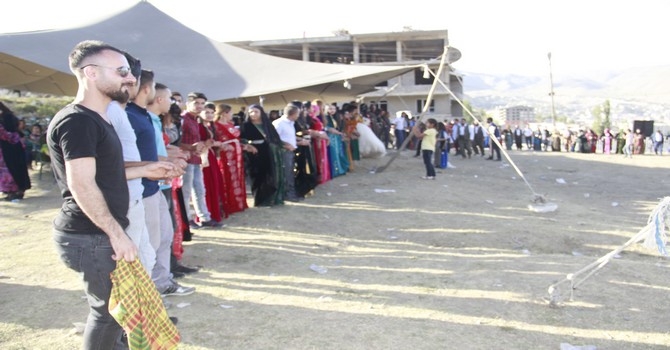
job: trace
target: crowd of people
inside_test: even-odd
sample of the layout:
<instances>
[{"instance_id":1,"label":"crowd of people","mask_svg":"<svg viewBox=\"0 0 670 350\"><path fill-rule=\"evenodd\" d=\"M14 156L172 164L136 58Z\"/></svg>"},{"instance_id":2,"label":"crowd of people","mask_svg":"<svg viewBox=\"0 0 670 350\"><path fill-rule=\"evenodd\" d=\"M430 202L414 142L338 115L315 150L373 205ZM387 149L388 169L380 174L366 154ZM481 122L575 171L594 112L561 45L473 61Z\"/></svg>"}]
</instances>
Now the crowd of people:
<instances>
[{"instance_id":1,"label":"crowd of people","mask_svg":"<svg viewBox=\"0 0 670 350\"><path fill-rule=\"evenodd\" d=\"M184 182L195 187L187 188L185 198L191 198L196 214L189 222L191 229L206 226L220 226L223 218L246 208L246 179L253 195L253 205L257 207L279 205L287 201L301 201L318 185L348 172L361 155L357 148L360 135L355 129L358 122L351 104L345 104L341 114L335 105L324 106L321 101L292 102L284 108L283 113L274 110L269 116L261 105L252 105L233 115L230 105L208 103L204 93L190 93L184 106L186 113L180 116L181 93L172 93L176 118L171 123L175 137L182 137L178 143L181 148L192 153ZM197 139L205 142L200 150L192 146ZM348 120L356 121L351 131L344 128ZM196 189L190 197L191 188ZM321 112L325 107L326 113Z\"/></svg>"},{"instance_id":2,"label":"crowd of people","mask_svg":"<svg viewBox=\"0 0 670 350\"><path fill-rule=\"evenodd\" d=\"M486 125L482 125L478 122L468 123L465 118L456 118L450 121L438 122L435 118L430 118L425 122L414 120L408 117L405 112L393 120L393 131L395 135L395 147L399 149L406 147L415 152L414 157L422 156L426 170L426 174L422 179L435 180L435 168L448 168L448 157L453 149L453 155L465 159L471 159L473 155L483 157L488 153L486 160L502 161L499 145L503 140L500 128L491 118L487 118ZM491 141L491 137L497 138L498 142Z\"/></svg>"},{"instance_id":3,"label":"crowd of people","mask_svg":"<svg viewBox=\"0 0 670 350\"><path fill-rule=\"evenodd\" d=\"M492 118L488 118L486 127L489 133L485 133L477 121L470 123L463 118L438 123L436 127L438 131L438 145L436 149L436 160L440 150L454 150L455 155L470 158L473 153L483 155L485 147L491 149L492 154L488 159L492 158L499 159L497 146L490 139L490 135L495 135L506 150L520 150L587 153L620 154L627 156L645 154L650 147L656 155L662 155L665 141L670 139L670 134L664 135L660 129L649 135L644 135L641 130L621 129L616 133L606 127L600 136L592 128L580 129L576 131L570 130L550 132L546 127L539 127L532 129L529 124L522 128L518 125L503 127L492 124ZM404 114L393 121L395 132L396 146L400 147L404 139L410 136L409 148L415 149L418 158L421 141L414 139L414 135L408 131L413 128L414 122ZM435 160L436 167L440 161ZM418 127L424 128L423 124Z\"/></svg>"},{"instance_id":4,"label":"crowd of people","mask_svg":"<svg viewBox=\"0 0 670 350\"><path fill-rule=\"evenodd\" d=\"M54 238L60 256L65 265L83 275L90 310L84 334L84 348L111 348L111 344L128 343L122 336L132 334L125 324L109 312L114 285L111 280L116 268L138 263L150 278L153 290L162 297L190 295L196 288L179 284L176 279L186 274L198 272L198 268L183 265L184 241L190 240L194 230L221 226L224 218L247 209L247 187L253 197L253 207L272 206L304 200L321 184L352 171L361 157L381 157L387 149L378 135L377 117L369 119L367 107L361 108L355 103L346 103L340 108L335 104L328 105L319 100L288 103L282 111L268 115L261 105L245 106L235 115L230 105L210 103L203 92L192 92L184 96L156 80L160 73L145 69L132 54L99 41L83 41L75 46L69 57L70 68L77 78L79 87L75 100L54 116L44 137L56 182L63 196L63 205L54 222ZM19 146L24 162L21 168L27 169L23 148ZM163 309L169 307L169 302L162 298ZM171 324L177 324L176 318L170 317ZM18 141L18 137L6 137L11 141Z\"/></svg>"},{"instance_id":5,"label":"crowd of people","mask_svg":"<svg viewBox=\"0 0 670 350\"><path fill-rule=\"evenodd\" d=\"M245 106L235 115L230 105L210 103L203 92L192 92L184 96L156 80L161 74L144 68L132 54L99 41L82 41L69 54L69 66L80 84L76 98L53 117L45 134L36 128L23 137L39 145L46 144L54 176L63 198L63 204L53 223L53 235L59 255L67 267L81 274L90 309L84 335L84 348L111 348L116 344L127 344L128 324L110 313L114 271L125 263L135 264L150 277L151 288L157 296L184 296L195 292L195 288L182 285L175 278L198 272L198 268L183 265L184 241L190 241L193 230L222 226L224 218L247 209L247 187L253 197L253 207L274 206L305 200L320 185L354 170L361 157L382 157L390 147L403 148L406 138L418 155L423 155L427 181L436 179L435 167L446 168L445 157L452 149L465 160L473 155L485 156L485 146L490 148L488 160L501 161L498 143L490 141L488 134L505 144L507 135L489 118L485 126L459 119L442 123L430 118L424 123L408 119L406 114L391 119L385 108L351 102L339 106L318 100L288 103L281 111L266 112L261 105ZM0 162L0 187L11 198L19 198L31 186L27 171L30 163L16 118L6 106L0 104L0 139L2 147ZM170 330L163 322L178 323L164 312L165 319L145 320ZM163 298L162 310L170 306Z\"/></svg>"},{"instance_id":6,"label":"crowd of people","mask_svg":"<svg viewBox=\"0 0 670 350\"><path fill-rule=\"evenodd\" d=\"M647 139L655 154L662 155L664 142L670 135L664 135L660 129L650 135L646 135L639 129L632 130L623 128L614 134L610 128L605 128L600 135L591 128L580 129L576 131L572 130L557 131L551 132L546 128L538 127L534 130L528 125L523 129L516 124L513 129L509 127L502 130L503 140L507 150L522 150L524 144L528 150L541 151L568 152L613 154L622 154L628 156L643 154L647 151Z\"/></svg>"}]
</instances>

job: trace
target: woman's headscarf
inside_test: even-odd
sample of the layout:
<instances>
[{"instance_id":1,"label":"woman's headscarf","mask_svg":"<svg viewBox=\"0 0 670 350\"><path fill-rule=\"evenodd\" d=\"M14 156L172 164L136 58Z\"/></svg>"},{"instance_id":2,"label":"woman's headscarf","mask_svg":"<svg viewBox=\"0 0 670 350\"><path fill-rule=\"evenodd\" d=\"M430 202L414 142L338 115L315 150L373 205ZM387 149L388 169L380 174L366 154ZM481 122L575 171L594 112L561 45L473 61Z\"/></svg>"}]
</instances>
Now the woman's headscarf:
<instances>
[{"instance_id":1,"label":"woman's headscarf","mask_svg":"<svg viewBox=\"0 0 670 350\"><path fill-rule=\"evenodd\" d=\"M280 145L282 144L281 140L269 117L265 111L264 111L263 107L257 104L253 104L248 107L248 110L255 108L261 112L261 116L262 126L268 142ZM248 111L244 123L241 128L249 127L253 127L253 124L250 119Z\"/></svg>"}]
</instances>

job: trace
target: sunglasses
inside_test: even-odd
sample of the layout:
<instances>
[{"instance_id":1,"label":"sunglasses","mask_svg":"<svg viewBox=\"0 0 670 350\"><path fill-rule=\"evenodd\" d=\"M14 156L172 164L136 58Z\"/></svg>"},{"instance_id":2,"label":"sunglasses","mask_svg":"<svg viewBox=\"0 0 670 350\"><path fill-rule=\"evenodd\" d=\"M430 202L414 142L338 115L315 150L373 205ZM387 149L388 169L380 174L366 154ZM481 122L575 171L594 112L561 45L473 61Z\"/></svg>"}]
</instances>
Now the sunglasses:
<instances>
[{"instance_id":1,"label":"sunglasses","mask_svg":"<svg viewBox=\"0 0 670 350\"><path fill-rule=\"evenodd\" d=\"M131 68L126 66L124 66L116 68L103 66L95 64L87 64L79 69L83 69L89 66L93 66L101 68L111 69L116 71L119 75L120 77L124 78L128 76L131 72Z\"/></svg>"}]
</instances>

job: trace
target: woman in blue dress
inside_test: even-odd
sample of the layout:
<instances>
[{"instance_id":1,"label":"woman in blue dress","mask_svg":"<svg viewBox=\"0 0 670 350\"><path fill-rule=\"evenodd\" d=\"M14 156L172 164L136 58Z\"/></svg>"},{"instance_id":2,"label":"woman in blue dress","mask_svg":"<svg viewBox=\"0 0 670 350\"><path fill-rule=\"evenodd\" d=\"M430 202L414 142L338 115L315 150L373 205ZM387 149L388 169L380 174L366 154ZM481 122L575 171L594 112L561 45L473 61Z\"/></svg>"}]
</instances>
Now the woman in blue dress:
<instances>
[{"instance_id":1,"label":"woman in blue dress","mask_svg":"<svg viewBox=\"0 0 670 350\"><path fill-rule=\"evenodd\" d=\"M349 166L347 155L345 152L345 146L342 140L343 133L339 127L339 125L336 114L337 111L335 106L329 105L327 108L327 113L323 115L323 123L325 126L325 130L328 134L330 141L328 147L328 156L330 167L331 177L339 176L347 173Z\"/></svg>"}]
</instances>

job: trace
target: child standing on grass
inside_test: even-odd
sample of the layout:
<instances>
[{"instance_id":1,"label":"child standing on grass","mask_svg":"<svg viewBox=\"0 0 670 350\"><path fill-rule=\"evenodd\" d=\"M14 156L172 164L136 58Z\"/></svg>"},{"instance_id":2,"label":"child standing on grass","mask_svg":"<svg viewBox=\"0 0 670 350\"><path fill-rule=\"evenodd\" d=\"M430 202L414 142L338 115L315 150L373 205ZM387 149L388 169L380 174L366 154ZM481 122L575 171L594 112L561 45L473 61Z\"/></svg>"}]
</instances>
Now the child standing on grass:
<instances>
[{"instance_id":1,"label":"child standing on grass","mask_svg":"<svg viewBox=\"0 0 670 350\"><path fill-rule=\"evenodd\" d=\"M426 176L422 176L423 179L431 180L435 180L435 169L433 165L433 154L435 149L437 130L436 131L437 122L434 118L427 119L425 131L421 131L418 122L413 128L414 136L421 140L421 150L423 157L424 164L426 168Z\"/></svg>"}]
</instances>

